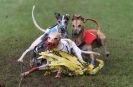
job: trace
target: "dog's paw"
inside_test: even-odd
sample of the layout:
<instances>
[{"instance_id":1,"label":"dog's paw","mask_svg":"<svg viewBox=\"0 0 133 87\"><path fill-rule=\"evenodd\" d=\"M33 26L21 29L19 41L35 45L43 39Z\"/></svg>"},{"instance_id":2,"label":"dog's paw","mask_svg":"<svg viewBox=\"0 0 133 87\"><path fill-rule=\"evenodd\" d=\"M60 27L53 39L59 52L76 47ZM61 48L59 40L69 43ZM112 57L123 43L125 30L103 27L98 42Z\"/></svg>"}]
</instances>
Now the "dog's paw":
<instances>
[{"instance_id":1,"label":"dog's paw","mask_svg":"<svg viewBox=\"0 0 133 87\"><path fill-rule=\"evenodd\" d=\"M100 56L101 54L100 53L96 53L96 55Z\"/></svg>"},{"instance_id":2,"label":"dog's paw","mask_svg":"<svg viewBox=\"0 0 133 87\"><path fill-rule=\"evenodd\" d=\"M61 73L57 73L55 77L55 79L61 79Z\"/></svg>"},{"instance_id":3,"label":"dog's paw","mask_svg":"<svg viewBox=\"0 0 133 87\"><path fill-rule=\"evenodd\" d=\"M61 79L61 76L55 76L55 79Z\"/></svg>"},{"instance_id":4,"label":"dog's paw","mask_svg":"<svg viewBox=\"0 0 133 87\"><path fill-rule=\"evenodd\" d=\"M16 60L19 62L23 62L23 60L21 59Z\"/></svg>"},{"instance_id":5,"label":"dog's paw","mask_svg":"<svg viewBox=\"0 0 133 87\"><path fill-rule=\"evenodd\" d=\"M24 72L23 74L22 72L20 76L24 77L28 75L30 73L28 72Z\"/></svg>"},{"instance_id":6,"label":"dog's paw","mask_svg":"<svg viewBox=\"0 0 133 87\"><path fill-rule=\"evenodd\" d=\"M110 53L111 52L106 52L105 56L106 54L106 57L109 57Z\"/></svg>"}]
</instances>

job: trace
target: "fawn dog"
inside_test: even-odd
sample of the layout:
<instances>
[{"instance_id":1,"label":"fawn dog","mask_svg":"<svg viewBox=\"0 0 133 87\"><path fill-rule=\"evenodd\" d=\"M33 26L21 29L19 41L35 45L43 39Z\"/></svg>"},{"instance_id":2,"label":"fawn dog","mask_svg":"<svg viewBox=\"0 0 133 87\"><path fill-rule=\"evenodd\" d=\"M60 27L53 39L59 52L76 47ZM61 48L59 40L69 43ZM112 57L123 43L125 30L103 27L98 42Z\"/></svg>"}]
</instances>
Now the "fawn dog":
<instances>
[{"instance_id":1,"label":"fawn dog","mask_svg":"<svg viewBox=\"0 0 133 87\"><path fill-rule=\"evenodd\" d=\"M106 56L108 57L110 53L107 49L106 46L106 37L102 31L101 33L101 29L98 23L95 19L88 18L88 19L81 17L83 16L77 15L73 15L72 20L72 24L73 28L72 33L72 38L73 40L80 49L88 51L86 50L93 50L93 48L100 47L102 46L104 49ZM96 29L86 28L84 23L88 20L93 21L95 24L96 22L97 27ZM94 56L92 55L90 55L90 57L93 61L94 60Z\"/></svg>"}]
</instances>

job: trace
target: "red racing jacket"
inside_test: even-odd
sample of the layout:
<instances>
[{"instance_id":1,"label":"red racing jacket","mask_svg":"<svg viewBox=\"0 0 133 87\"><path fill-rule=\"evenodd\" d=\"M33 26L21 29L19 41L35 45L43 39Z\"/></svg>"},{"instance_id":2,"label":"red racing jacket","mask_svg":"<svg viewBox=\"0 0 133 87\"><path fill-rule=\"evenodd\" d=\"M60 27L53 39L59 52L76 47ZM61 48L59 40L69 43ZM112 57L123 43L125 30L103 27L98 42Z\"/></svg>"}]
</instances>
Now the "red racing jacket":
<instances>
[{"instance_id":1,"label":"red racing jacket","mask_svg":"<svg viewBox=\"0 0 133 87\"><path fill-rule=\"evenodd\" d=\"M83 40L85 44L91 45L97 38L97 36L95 35L93 30L84 30L84 35Z\"/></svg>"}]
</instances>

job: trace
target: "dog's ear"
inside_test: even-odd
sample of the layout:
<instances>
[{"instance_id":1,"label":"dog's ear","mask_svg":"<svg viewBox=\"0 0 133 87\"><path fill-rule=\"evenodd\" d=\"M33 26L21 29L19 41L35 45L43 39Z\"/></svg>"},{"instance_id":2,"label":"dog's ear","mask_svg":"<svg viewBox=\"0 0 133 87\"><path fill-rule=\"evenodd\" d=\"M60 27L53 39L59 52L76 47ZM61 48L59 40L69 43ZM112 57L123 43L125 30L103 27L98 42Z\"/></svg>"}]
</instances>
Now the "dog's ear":
<instances>
[{"instance_id":1,"label":"dog's ear","mask_svg":"<svg viewBox=\"0 0 133 87\"><path fill-rule=\"evenodd\" d=\"M55 16L57 20L61 15L60 14L60 13L55 12Z\"/></svg>"},{"instance_id":2,"label":"dog's ear","mask_svg":"<svg viewBox=\"0 0 133 87\"><path fill-rule=\"evenodd\" d=\"M84 18L83 23L86 23L88 21L85 19Z\"/></svg>"},{"instance_id":3,"label":"dog's ear","mask_svg":"<svg viewBox=\"0 0 133 87\"><path fill-rule=\"evenodd\" d=\"M81 19L84 23L86 21L85 18L80 15L77 15L77 19Z\"/></svg>"},{"instance_id":4,"label":"dog's ear","mask_svg":"<svg viewBox=\"0 0 133 87\"><path fill-rule=\"evenodd\" d=\"M74 14L72 18L72 22L74 19L81 19L82 21L82 16L78 14Z\"/></svg>"},{"instance_id":5,"label":"dog's ear","mask_svg":"<svg viewBox=\"0 0 133 87\"><path fill-rule=\"evenodd\" d=\"M68 14L65 15L67 18L68 21L70 19L70 15Z\"/></svg>"},{"instance_id":6,"label":"dog's ear","mask_svg":"<svg viewBox=\"0 0 133 87\"><path fill-rule=\"evenodd\" d=\"M72 22L76 17L74 14L72 17Z\"/></svg>"},{"instance_id":7,"label":"dog's ear","mask_svg":"<svg viewBox=\"0 0 133 87\"><path fill-rule=\"evenodd\" d=\"M83 16L81 19L83 22L84 23L87 21L85 17L84 19Z\"/></svg>"}]
</instances>

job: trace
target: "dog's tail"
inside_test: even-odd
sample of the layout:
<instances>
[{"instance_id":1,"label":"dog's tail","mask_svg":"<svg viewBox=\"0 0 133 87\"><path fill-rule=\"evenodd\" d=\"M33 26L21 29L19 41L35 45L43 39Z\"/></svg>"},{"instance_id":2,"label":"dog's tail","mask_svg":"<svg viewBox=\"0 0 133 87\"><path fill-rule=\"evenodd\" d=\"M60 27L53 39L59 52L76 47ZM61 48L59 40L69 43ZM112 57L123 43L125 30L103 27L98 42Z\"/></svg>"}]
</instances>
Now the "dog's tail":
<instances>
[{"instance_id":1,"label":"dog's tail","mask_svg":"<svg viewBox=\"0 0 133 87\"><path fill-rule=\"evenodd\" d=\"M96 25L97 26L96 29L98 30L102 29L101 28L98 22L94 19L89 18L85 18L85 22L88 20L93 21Z\"/></svg>"},{"instance_id":2,"label":"dog's tail","mask_svg":"<svg viewBox=\"0 0 133 87\"><path fill-rule=\"evenodd\" d=\"M45 32L45 29L41 28L37 23L35 19L34 14L35 5L33 5L32 12L32 19L34 24L37 28L38 29L42 31L43 32Z\"/></svg>"}]
</instances>

